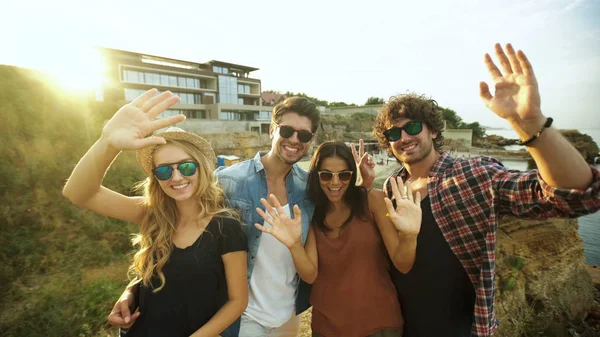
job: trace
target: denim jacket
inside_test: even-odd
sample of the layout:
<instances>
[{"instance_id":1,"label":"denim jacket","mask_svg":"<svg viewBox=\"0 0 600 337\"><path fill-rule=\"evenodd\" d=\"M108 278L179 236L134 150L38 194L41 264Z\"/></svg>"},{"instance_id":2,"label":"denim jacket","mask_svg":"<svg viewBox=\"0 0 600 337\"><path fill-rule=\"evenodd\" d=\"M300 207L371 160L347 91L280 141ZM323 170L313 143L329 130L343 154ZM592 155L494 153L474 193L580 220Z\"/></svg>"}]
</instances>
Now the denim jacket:
<instances>
[{"instance_id":1,"label":"denim jacket","mask_svg":"<svg viewBox=\"0 0 600 337\"><path fill-rule=\"evenodd\" d=\"M242 219L245 224L244 228L248 237L248 281L251 278L262 232L255 227L254 223L263 223L263 219L256 213L256 208L263 208L260 199L267 198L268 189L265 170L260 156L266 154L259 152L254 158L229 167L220 167L215 171L220 185L223 190L229 206L239 211ZM291 216L295 216L291 207L297 204L302 212L302 242L304 245L308 236L310 222L314 212L314 204L309 198L306 192L307 188L308 172L294 164L285 181L287 194L287 198ZM301 313L310 307L310 286L300 279L296 299L296 314ZM239 320L222 335L225 336L236 336L239 329ZM237 325L236 333L231 334L231 328Z\"/></svg>"}]
</instances>

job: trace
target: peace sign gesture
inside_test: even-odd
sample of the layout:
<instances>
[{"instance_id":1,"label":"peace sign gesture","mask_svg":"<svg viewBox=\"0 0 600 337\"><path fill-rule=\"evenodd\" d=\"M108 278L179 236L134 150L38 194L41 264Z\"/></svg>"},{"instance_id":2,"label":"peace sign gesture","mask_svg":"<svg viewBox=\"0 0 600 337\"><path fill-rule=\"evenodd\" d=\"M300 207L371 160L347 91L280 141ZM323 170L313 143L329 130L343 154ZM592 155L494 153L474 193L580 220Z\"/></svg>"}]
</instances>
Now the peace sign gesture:
<instances>
[{"instance_id":1,"label":"peace sign gesture","mask_svg":"<svg viewBox=\"0 0 600 337\"><path fill-rule=\"evenodd\" d=\"M136 150L151 145L165 144L165 140L161 137L145 137L155 131L169 126L185 120L185 116L181 115L163 118L154 120L158 115L163 112L171 106L179 102L179 97L175 96L169 91L156 95L158 89L151 89L117 111L103 128L102 137L106 138L111 146L119 150Z\"/></svg>"},{"instance_id":2,"label":"peace sign gesture","mask_svg":"<svg viewBox=\"0 0 600 337\"><path fill-rule=\"evenodd\" d=\"M357 185L359 185L369 189L371 188L375 179L375 163L371 155L370 155L364 151L364 143L363 139L359 139L359 147L358 154L354 143L351 144L351 150L357 167L358 173Z\"/></svg>"},{"instance_id":3,"label":"peace sign gesture","mask_svg":"<svg viewBox=\"0 0 600 337\"><path fill-rule=\"evenodd\" d=\"M260 208L256 208L257 213L272 227L268 228L255 222L255 227L263 232L268 233L272 235L289 249L302 245L301 235L302 231L301 211L297 205L293 206L294 217L293 219L288 216L274 194L269 194L269 202L263 198L261 198L261 202L268 214Z\"/></svg>"},{"instance_id":4,"label":"peace sign gesture","mask_svg":"<svg viewBox=\"0 0 600 337\"><path fill-rule=\"evenodd\" d=\"M406 190L401 177L397 177L396 179L390 179L393 197L396 202L396 210L394 207L390 199L386 197L384 200L386 204L390 220L391 220L395 227L401 234L412 235L416 236L420 233L422 213L420 205L421 200L420 193L417 191L413 199L411 183L407 184Z\"/></svg>"}]
</instances>

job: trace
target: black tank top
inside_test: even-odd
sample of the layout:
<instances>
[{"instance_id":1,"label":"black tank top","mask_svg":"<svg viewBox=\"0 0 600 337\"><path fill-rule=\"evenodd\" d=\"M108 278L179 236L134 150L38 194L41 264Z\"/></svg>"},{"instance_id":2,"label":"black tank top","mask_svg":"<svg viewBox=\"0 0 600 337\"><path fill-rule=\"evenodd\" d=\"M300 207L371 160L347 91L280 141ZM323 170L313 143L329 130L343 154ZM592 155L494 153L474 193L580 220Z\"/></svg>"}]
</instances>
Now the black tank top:
<instances>
[{"instance_id":1,"label":"black tank top","mask_svg":"<svg viewBox=\"0 0 600 337\"><path fill-rule=\"evenodd\" d=\"M417 247L415 264L410 272L403 274L392 267L392 278L397 288L405 323L404 330L404 337L461 337L470 336L472 322L474 310L475 296L474 288L463 266L451 250L436 222L432 213L429 196L421 202L422 212L422 220L421 229L417 239Z\"/></svg>"}]
</instances>

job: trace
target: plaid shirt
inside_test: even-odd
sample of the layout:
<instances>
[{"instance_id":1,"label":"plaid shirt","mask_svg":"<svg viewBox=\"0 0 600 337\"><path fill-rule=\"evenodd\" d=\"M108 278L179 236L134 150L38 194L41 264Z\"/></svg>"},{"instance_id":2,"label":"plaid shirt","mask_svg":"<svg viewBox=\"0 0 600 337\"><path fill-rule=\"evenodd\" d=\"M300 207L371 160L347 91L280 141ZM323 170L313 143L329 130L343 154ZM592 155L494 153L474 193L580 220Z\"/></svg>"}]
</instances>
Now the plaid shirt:
<instances>
[{"instance_id":1,"label":"plaid shirt","mask_svg":"<svg viewBox=\"0 0 600 337\"><path fill-rule=\"evenodd\" d=\"M484 156L467 159L454 159L444 152L429 172L428 189L433 215L451 249L463 266L474 286L476 296L472 332L472 336L492 336L498 323L494 315L494 289L496 236L499 215L508 214L522 218L541 219L552 217L576 217L594 212L600 209L600 171L592 167L593 181L589 188L583 191L554 188L543 181L537 170L523 171L509 170L493 158ZM402 169L391 177L406 176L406 171ZM389 177L384 186L391 198Z\"/></svg>"}]
</instances>

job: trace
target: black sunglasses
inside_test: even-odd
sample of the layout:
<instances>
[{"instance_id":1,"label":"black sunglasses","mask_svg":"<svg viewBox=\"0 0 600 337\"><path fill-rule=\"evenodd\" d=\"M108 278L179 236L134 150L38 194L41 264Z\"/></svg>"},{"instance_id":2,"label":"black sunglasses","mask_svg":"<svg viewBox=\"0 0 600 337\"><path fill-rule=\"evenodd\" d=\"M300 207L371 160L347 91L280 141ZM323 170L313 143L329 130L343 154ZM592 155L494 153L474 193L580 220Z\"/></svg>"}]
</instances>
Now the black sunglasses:
<instances>
[{"instance_id":1,"label":"black sunglasses","mask_svg":"<svg viewBox=\"0 0 600 337\"><path fill-rule=\"evenodd\" d=\"M165 181L171 179L173 172L172 164L165 164L167 165L162 165L152 170L155 176L158 180ZM177 164L177 170L184 176L188 177L194 175L198 167L198 163L189 161L191 162L174 163Z\"/></svg>"},{"instance_id":2,"label":"black sunglasses","mask_svg":"<svg viewBox=\"0 0 600 337\"><path fill-rule=\"evenodd\" d=\"M383 132L383 136L384 135L388 141L392 142L401 139L402 129L409 135L413 136L418 134L422 131L423 127L423 121L410 121L402 127L393 127Z\"/></svg>"},{"instance_id":3,"label":"black sunglasses","mask_svg":"<svg viewBox=\"0 0 600 337\"><path fill-rule=\"evenodd\" d=\"M307 143L311 141L314 135L312 132L305 130L297 130L290 126L284 125L280 125L276 124L279 128L279 135L284 138L289 138L293 136L294 132L298 132L298 140L303 143Z\"/></svg>"},{"instance_id":4,"label":"black sunglasses","mask_svg":"<svg viewBox=\"0 0 600 337\"><path fill-rule=\"evenodd\" d=\"M318 171L318 174L321 181L326 182L331 181L335 175L336 176L337 176L340 181L345 182L349 181L352 177L353 171L342 171L338 172L322 171Z\"/></svg>"}]
</instances>

